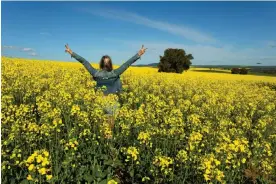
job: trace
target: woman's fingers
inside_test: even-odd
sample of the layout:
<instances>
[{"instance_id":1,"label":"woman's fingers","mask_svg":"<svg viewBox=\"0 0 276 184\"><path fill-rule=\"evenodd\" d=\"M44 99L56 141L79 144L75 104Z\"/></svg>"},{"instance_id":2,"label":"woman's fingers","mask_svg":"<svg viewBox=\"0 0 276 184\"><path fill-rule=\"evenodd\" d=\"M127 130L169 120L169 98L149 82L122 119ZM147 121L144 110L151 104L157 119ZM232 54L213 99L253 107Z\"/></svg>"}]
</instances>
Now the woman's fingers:
<instances>
[{"instance_id":1,"label":"woman's fingers","mask_svg":"<svg viewBox=\"0 0 276 184\"><path fill-rule=\"evenodd\" d=\"M65 45L66 49L70 49L68 43Z\"/></svg>"},{"instance_id":2,"label":"woman's fingers","mask_svg":"<svg viewBox=\"0 0 276 184\"><path fill-rule=\"evenodd\" d=\"M139 51L139 55L143 55L148 48L144 48L144 45L142 45L141 49Z\"/></svg>"},{"instance_id":3,"label":"woman's fingers","mask_svg":"<svg viewBox=\"0 0 276 184\"><path fill-rule=\"evenodd\" d=\"M144 51L149 48L144 48L144 46L143 44L141 50Z\"/></svg>"},{"instance_id":4,"label":"woman's fingers","mask_svg":"<svg viewBox=\"0 0 276 184\"><path fill-rule=\"evenodd\" d=\"M68 42L65 46L66 48L65 52L70 53L71 53L71 49L69 47Z\"/></svg>"}]
</instances>

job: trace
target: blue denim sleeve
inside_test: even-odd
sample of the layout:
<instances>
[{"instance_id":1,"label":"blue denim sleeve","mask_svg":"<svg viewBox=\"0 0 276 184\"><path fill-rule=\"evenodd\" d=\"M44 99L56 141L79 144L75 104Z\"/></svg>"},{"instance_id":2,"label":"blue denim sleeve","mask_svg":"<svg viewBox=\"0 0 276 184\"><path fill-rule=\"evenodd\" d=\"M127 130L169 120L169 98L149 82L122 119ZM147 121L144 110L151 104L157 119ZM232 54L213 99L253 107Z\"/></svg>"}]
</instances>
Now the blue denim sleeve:
<instances>
[{"instance_id":1,"label":"blue denim sleeve","mask_svg":"<svg viewBox=\"0 0 276 184\"><path fill-rule=\"evenodd\" d=\"M121 75L128 67L140 58L141 57L137 54L139 53L136 54L123 64L118 68L114 70L114 73L118 74L116 75Z\"/></svg>"},{"instance_id":2,"label":"blue denim sleeve","mask_svg":"<svg viewBox=\"0 0 276 184\"><path fill-rule=\"evenodd\" d=\"M84 66L93 77L94 75L97 71L97 69L96 69L85 59L74 52L73 52L71 56L72 57L76 59L78 61L84 65Z\"/></svg>"}]
</instances>

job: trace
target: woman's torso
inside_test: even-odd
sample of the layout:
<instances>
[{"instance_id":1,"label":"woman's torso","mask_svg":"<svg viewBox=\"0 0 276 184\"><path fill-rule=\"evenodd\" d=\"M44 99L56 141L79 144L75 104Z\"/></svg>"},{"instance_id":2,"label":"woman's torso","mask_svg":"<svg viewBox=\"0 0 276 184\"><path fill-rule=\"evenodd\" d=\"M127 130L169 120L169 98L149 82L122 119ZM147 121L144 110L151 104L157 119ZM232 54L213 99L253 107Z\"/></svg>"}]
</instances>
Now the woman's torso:
<instances>
[{"instance_id":1,"label":"woman's torso","mask_svg":"<svg viewBox=\"0 0 276 184\"><path fill-rule=\"evenodd\" d=\"M99 88L104 87L105 85L106 89L104 92L105 95L112 93L114 93L112 94L118 93L122 91L122 84L120 78L121 77L117 75L112 71L109 72L105 70L98 70L94 76L93 77L93 78L97 83L96 87Z\"/></svg>"}]
</instances>

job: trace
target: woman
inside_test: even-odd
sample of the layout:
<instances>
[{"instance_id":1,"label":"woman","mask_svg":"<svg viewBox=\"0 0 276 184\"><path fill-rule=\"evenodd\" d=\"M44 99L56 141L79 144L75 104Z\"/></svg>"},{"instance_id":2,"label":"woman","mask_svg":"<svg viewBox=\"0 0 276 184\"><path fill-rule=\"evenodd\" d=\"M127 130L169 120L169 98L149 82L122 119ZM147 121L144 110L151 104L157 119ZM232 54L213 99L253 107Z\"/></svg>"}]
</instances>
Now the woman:
<instances>
[{"instance_id":1,"label":"woman","mask_svg":"<svg viewBox=\"0 0 276 184\"><path fill-rule=\"evenodd\" d=\"M84 65L84 66L92 76L93 78L96 82L96 88L101 88L105 86L107 90L104 90L104 95L108 97L108 94L117 94L122 91L122 84L120 79L120 75L132 64L136 61L145 53L146 49L143 45L139 52L132 57L122 65L118 68L113 70L112 61L110 57L106 55L102 57L100 63L99 62L100 68L100 70L95 69L88 61L71 50L68 45L65 45L66 49L65 52L69 53L71 56ZM109 120L112 125L113 128L114 124L114 111L118 108L119 104L117 104L113 106L107 105L103 108L107 113L109 115Z\"/></svg>"}]
</instances>

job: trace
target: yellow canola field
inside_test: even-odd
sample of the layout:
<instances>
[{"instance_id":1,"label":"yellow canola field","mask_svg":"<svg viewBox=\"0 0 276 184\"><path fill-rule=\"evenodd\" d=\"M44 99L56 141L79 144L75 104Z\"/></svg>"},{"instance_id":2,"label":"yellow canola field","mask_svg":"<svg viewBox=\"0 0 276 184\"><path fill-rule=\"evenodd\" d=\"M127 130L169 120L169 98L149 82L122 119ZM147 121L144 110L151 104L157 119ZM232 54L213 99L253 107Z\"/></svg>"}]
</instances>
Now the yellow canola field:
<instances>
[{"instance_id":1,"label":"yellow canola field","mask_svg":"<svg viewBox=\"0 0 276 184\"><path fill-rule=\"evenodd\" d=\"M121 77L124 90L119 96L111 95L107 98L103 98L102 92L94 90L95 83L81 64L76 62L64 62L44 61L10 58L2 57L1 121L2 147L1 171L3 183L26 183L30 182L47 183L97 183L101 184L132 183L244 183L250 182L271 183L276 182L276 78L267 76L239 75L220 73L199 72L194 68L182 74L158 73L156 68L136 67L130 67ZM120 107L114 115L115 125L113 129L109 126L109 118L104 114L103 105L107 103L114 103L120 101ZM98 68L97 64L92 66Z\"/></svg>"}]
</instances>

